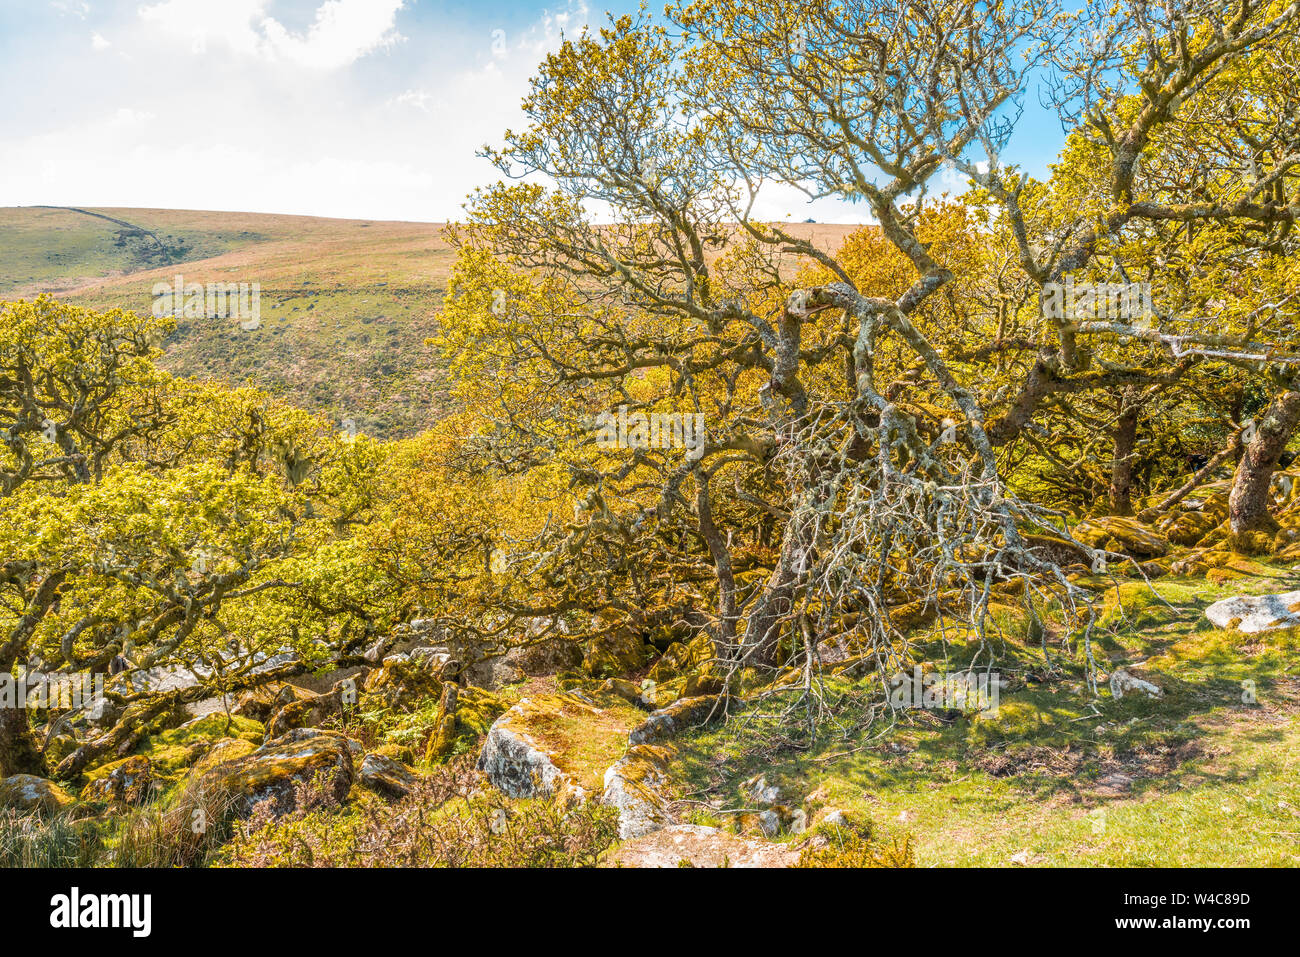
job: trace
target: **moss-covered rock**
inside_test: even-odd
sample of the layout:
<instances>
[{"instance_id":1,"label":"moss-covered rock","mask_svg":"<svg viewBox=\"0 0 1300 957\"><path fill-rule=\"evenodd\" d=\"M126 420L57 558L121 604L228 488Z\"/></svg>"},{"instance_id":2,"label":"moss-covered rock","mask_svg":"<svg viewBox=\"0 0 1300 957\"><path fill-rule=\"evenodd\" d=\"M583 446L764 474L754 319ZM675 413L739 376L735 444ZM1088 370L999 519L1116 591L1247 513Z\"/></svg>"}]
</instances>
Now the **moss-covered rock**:
<instances>
[{"instance_id":1,"label":"moss-covered rock","mask_svg":"<svg viewBox=\"0 0 1300 957\"><path fill-rule=\"evenodd\" d=\"M73 803L73 799L62 787L50 780L29 774L18 774L0 780L0 807L13 809L23 812L54 814L64 809Z\"/></svg>"},{"instance_id":2,"label":"moss-covered rock","mask_svg":"<svg viewBox=\"0 0 1300 957\"><path fill-rule=\"evenodd\" d=\"M406 765L414 765L417 759L416 752L411 746L394 743L387 743L374 749L373 753L398 761Z\"/></svg>"},{"instance_id":3,"label":"moss-covered rock","mask_svg":"<svg viewBox=\"0 0 1300 957\"><path fill-rule=\"evenodd\" d=\"M590 676L600 678L622 675L643 667L649 654L649 648L641 636L629 629L616 628L589 639L583 662L583 669Z\"/></svg>"},{"instance_id":4,"label":"moss-covered rock","mask_svg":"<svg viewBox=\"0 0 1300 957\"><path fill-rule=\"evenodd\" d=\"M1172 573L1176 575L1203 577L1216 585L1233 579L1245 577L1270 577L1272 573L1267 566L1238 553L1227 547L1198 548L1174 560L1170 567Z\"/></svg>"},{"instance_id":5,"label":"moss-covered rock","mask_svg":"<svg viewBox=\"0 0 1300 957\"><path fill-rule=\"evenodd\" d=\"M363 688L367 698L363 705L370 710L377 707L402 710L410 710L423 699L439 697L443 684L460 666L443 650L427 648L418 648L410 654L401 653L388 656L380 668L372 670L366 677Z\"/></svg>"},{"instance_id":6,"label":"moss-covered rock","mask_svg":"<svg viewBox=\"0 0 1300 957\"><path fill-rule=\"evenodd\" d=\"M675 642L670 645L651 668L648 677L658 681L664 681L687 674L713 659L716 653L713 642L707 635L702 634L693 638L689 643Z\"/></svg>"},{"instance_id":7,"label":"moss-covered rock","mask_svg":"<svg viewBox=\"0 0 1300 957\"><path fill-rule=\"evenodd\" d=\"M330 691L305 697L287 704L277 710L268 723L266 734L267 739L276 738L293 729L317 727L332 718L343 716L347 708L357 703L357 686L354 679L348 678L337 682Z\"/></svg>"},{"instance_id":8,"label":"moss-covered rock","mask_svg":"<svg viewBox=\"0 0 1300 957\"><path fill-rule=\"evenodd\" d=\"M268 721L277 710L307 695L290 685L273 684L247 690L239 696L231 710L233 714L264 723Z\"/></svg>"},{"instance_id":9,"label":"moss-covered rock","mask_svg":"<svg viewBox=\"0 0 1300 957\"><path fill-rule=\"evenodd\" d=\"M416 776L400 762L392 758L376 753L370 753L365 756L357 773L358 780L362 785L390 798L401 798L408 794L416 781Z\"/></svg>"},{"instance_id":10,"label":"moss-covered rock","mask_svg":"<svg viewBox=\"0 0 1300 957\"><path fill-rule=\"evenodd\" d=\"M275 813L284 813L295 808L297 785L318 780L335 800L343 802L354 780L353 752L361 748L341 735L316 729L295 729L244 756L221 763L204 771L194 786L223 796L236 816L247 816L260 802L269 801Z\"/></svg>"},{"instance_id":11,"label":"moss-covered rock","mask_svg":"<svg viewBox=\"0 0 1300 957\"><path fill-rule=\"evenodd\" d=\"M598 693L616 696L634 705L642 707L647 706L643 699L641 688L635 682L622 678L608 678L598 687Z\"/></svg>"},{"instance_id":12,"label":"moss-covered rock","mask_svg":"<svg viewBox=\"0 0 1300 957\"><path fill-rule=\"evenodd\" d=\"M1175 510L1158 519L1155 528L1172 543L1181 546L1191 546L1197 544L1219 525L1225 519L1214 512L1206 511Z\"/></svg>"},{"instance_id":13,"label":"moss-covered rock","mask_svg":"<svg viewBox=\"0 0 1300 957\"><path fill-rule=\"evenodd\" d=\"M1107 516L1089 519L1079 524L1073 531L1075 538L1092 548L1104 549L1140 558L1157 558L1169 552L1169 540L1155 530L1134 518Z\"/></svg>"},{"instance_id":14,"label":"moss-covered rock","mask_svg":"<svg viewBox=\"0 0 1300 957\"><path fill-rule=\"evenodd\" d=\"M630 747L622 758L609 767L603 778L602 803L617 809L619 814L619 838L626 840L652 833L672 823L669 813L666 789L668 781L667 769L673 750L660 746L644 744Z\"/></svg>"},{"instance_id":15,"label":"moss-covered rock","mask_svg":"<svg viewBox=\"0 0 1300 957\"><path fill-rule=\"evenodd\" d=\"M655 663L648 674L649 679L660 685L667 686L681 678L680 697L693 697L720 692L725 684L725 674L719 663L715 644L707 634L699 634L686 643L674 642Z\"/></svg>"},{"instance_id":16,"label":"moss-covered rock","mask_svg":"<svg viewBox=\"0 0 1300 957\"><path fill-rule=\"evenodd\" d=\"M717 694L678 699L666 708L655 711L629 732L629 745L649 744L668 739L690 728L704 723L712 717L721 717L725 712L725 704Z\"/></svg>"},{"instance_id":17,"label":"moss-covered rock","mask_svg":"<svg viewBox=\"0 0 1300 957\"><path fill-rule=\"evenodd\" d=\"M603 771L623 753L630 730L641 721L644 714L618 697L591 698L573 693L533 696L518 703L492 725L480 755L479 766L498 789L517 798L538 793L555 793L567 786L581 787L586 793L600 789Z\"/></svg>"},{"instance_id":18,"label":"moss-covered rock","mask_svg":"<svg viewBox=\"0 0 1300 957\"><path fill-rule=\"evenodd\" d=\"M199 776L207 771L226 763L238 760L252 754L258 750L258 744L242 738L229 738L215 743L193 765L190 770L191 776Z\"/></svg>"},{"instance_id":19,"label":"moss-covered rock","mask_svg":"<svg viewBox=\"0 0 1300 957\"><path fill-rule=\"evenodd\" d=\"M530 642L511 649L504 657L525 676L545 676L580 667L583 660L583 650L577 641L567 637L554 637L548 639Z\"/></svg>"},{"instance_id":20,"label":"moss-covered rock","mask_svg":"<svg viewBox=\"0 0 1300 957\"><path fill-rule=\"evenodd\" d=\"M164 781L173 779L207 755L218 744L230 739L241 740L253 745L261 743L264 738L264 728L261 723L247 717L233 716L228 720L224 713L216 712L192 720L152 736L138 752L149 759L153 776ZM87 773L88 778L97 776L101 768Z\"/></svg>"},{"instance_id":21,"label":"moss-covered rock","mask_svg":"<svg viewBox=\"0 0 1300 957\"><path fill-rule=\"evenodd\" d=\"M569 777L557 767L551 755L524 730L524 713L513 708L495 723L488 733L477 763L477 768L486 775L493 786L509 796L518 798L557 793L571 784Z\"/></svg>"},{"instance_id":22,"label":"moss-covered rock","mask_svg":"<svg viewBox=\"0 0 1300 957\"><path fill-rule=\"evenodd\" d=\"M647 678L641 684L639 690L640 703L645 707L655 710L667 707L685 696L688 679L684 675L664 681L657 681Z\"/></svg>"},{"instance_id":23,"label":"moss-covered rock","mask_svg":"<svg viewBox=\"0 0 1300 957\"><path fill-rule=\"evenodd\" d=\"M781 805L774 805L763 810L739 815L737 819L737 825L742 833L761 836L767 838L773 838L785 832L794 833L801 833L807 828L806 814L800 809L794 809Z\"/></svg>"},{"instance_id":24,"label":"moss-covered rock","mask_svg":"<svg viewBox=\"0 0 1300 957\"><path fill-rule=\"evenodd\" d=\"M49 742L45 749L44 754L47 766L51 768L57 767L61 761L76 750L79 745L76 737L71 734L56 734Z\"/></svg>"},{"instance_id":25,"label":"moss-covered rock","mask_svg":"<svg viewBox=\"0 0 1300 957\"><path fill-rule=\"evenodd\" d=\"M426 744L425 759L428 763L439 763L451 756L469 750L477 739L489 733L493 724L509 708L509 700L504 696L479 687L462 687L449 682L444 686L435 715L435 724Z\"/></svg>"},{"instance_id":26,"label":"moss-covered rock","mask_svg":"<svg viewBox=\"0 0 1300 957\"><path fill-rule=\"evenodd\" d=\"M152 794L154 783L151 762L144 755L134 755L123 760L102 766L94 771L80 795L81 801L137 805L141 804Z\"/></svg>"}]
</instances>

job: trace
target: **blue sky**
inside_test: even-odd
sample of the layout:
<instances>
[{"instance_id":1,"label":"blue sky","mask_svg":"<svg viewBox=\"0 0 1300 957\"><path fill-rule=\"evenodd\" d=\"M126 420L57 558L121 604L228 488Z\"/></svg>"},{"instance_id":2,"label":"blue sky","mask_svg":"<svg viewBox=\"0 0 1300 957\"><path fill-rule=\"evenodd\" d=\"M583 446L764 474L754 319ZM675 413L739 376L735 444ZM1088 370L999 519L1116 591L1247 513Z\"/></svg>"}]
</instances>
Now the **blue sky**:
<instances>
[{"instance_id":1,"label":"blue sky","mask_svg":"<svg viewBox=\"0 0 1300 957\"><path fill-rule=\"evenodd\" d=\"M473 152L522 120L517 108L537 61L566 35L603 22L606 11L633 12L637 3L588 0L481 2L426 0L0 0L0 123L6 131L5 149L0 151L0 206L41 204L221 209L380 219L439 221L457 217L468 191L494 179L494 170ZM1032 91L1025 100L1027 114L1005 157L1041 176L1062 141L1056 119L1039 111ZM856 221L861 210L829 201L810 206L794 191L774 191L760 212L764 217Z\"/></svg>"}]
</instances>

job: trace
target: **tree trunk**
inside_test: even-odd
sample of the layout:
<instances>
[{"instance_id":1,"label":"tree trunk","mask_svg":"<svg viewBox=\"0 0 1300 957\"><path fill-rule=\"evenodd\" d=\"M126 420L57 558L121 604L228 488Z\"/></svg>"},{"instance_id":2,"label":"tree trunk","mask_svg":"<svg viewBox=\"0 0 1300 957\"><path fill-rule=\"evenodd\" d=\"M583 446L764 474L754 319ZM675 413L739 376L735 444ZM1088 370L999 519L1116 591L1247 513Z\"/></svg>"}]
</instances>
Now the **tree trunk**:
<instances>
[{"instance_id":1,"label":"tree trunk","mask_svg":"<svg viewBox=\"0 0 1300 957\"><path fill-rule=\"evenodd\" d=\"M1119 416L1114 429L1113 454L1109 492L1111 514L1127 516L1133 514L1132 493L1134 481L1135 452L1138 420L1140 411L1139 394L1137 389L1129 386L1121 395Z\"/></svg>"},{"instance_id":2,"label":"tree trunk","mask_svg":"<svg viewBox=\"0 0 1300 957\"><path fill-rule=\"evenodd\" d=\"M1260 550L1261 543L1251 540L1251 533L1274 533L1279 526L1269 513L1271 479L1287 443L1300 421L1300 391L1286 391L1276 397L1262 416L1256 428L1254 439L1246 445L1237 467L1229 500L1229 526L1234 545L1249 550Z\"/></svg>"},{"instance_id":3,"label":"tree trunk","mask_svg":"<svg viewBox=\"0 0 1300 957\"><path fill-rule=\"evenodd\" d=\"M0 703L0 776L9 776L18 773L44 774L44 761L32 734L26 708L17 707L16 687L13 708L6 702ZM11 681L15 664L26 657L27 647L32 635L55 601L67 574L67 570L59 570L49 574L42 580L9 636L0 646L0 678ZM26 670L22 680L26 680Z\"/></svg>"},{"instance_id":4,"label":"tree trunk","mask_svg":"<svg viewBox=\"0 0 1300 957\"><path fill-rule=\"evenodd\" d=\"M26 708L0 706L0 778L22 773L45 776L44 761L31 731Z\"/></svg>"},{"instance_id":5,"label":"tree trunk","mask_svg":"<svg viewBox=\"0 0 1300 957\"><path fill-rule=\"evenodd\" d=\"M721 645L729 655L734 652L736 635L736 589L731 554L726 542L713 521L708 477L700 469L696 470L698 520L700 532L710 551L714 564L719 589L718 602L718 625L717 634Z\"/></svg>"},{"instance_id":6,"label":"tree trunk","mask_svg":"<svg viewBox=\"0 0 1300 957\"><path fill-rule=\"evenodd\" d=\"M780 663L780 646L781 626L793 609L793 596L802 570L800 566L811 544L810 523L801 521L797 515L792 515L787 524L778 561L746 618L745 632L740 647L740 660L744 666L774 666Z\"/></svg>"},{"instance_id":7,"label":"tree trunk","mask_svg":"<svg viewBox=\"0 0 1300 957\"><path fill-rule=\"evenodd\" d=\"M1245 401L1245 388L1238 388L1234 391L1228 411L1232 422L1241 422L1243 417ZM1240 462L1245 450L1245 445L1244 441L1238 441L1234 455L1234 466Z\"/></svg>"}]
</instances>

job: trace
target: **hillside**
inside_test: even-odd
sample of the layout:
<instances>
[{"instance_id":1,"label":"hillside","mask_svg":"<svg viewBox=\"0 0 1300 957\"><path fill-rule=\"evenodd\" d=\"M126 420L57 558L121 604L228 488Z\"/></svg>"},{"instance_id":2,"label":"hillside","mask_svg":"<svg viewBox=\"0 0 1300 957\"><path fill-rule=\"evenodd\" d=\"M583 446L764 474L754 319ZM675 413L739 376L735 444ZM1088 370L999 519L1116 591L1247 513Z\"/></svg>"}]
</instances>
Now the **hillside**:
<instances>
[{"instance_id":1,"label":"hillside","mask_svg":"<svg viewBox=\"0 0 1300 957\"><path fill-rule=\"evenodd\" d=\"M80 306L150 312L153 286L182 274L186 283L243 282L260 284L261 327L247 331L231 319L182 319L164 345L163 367L176 374L234 384L249 382L306 408L353 421L361 432L381 438L408 437L436 421L446 393L437 358L424 341L433 334L454 255L438 223L382 222L249 213L149 209L24 207L0 209L0 298L17 299L50 293ZM836 247L855 226L803 224L790 228L830 250Z\"/></svg>"},{"instance_id":2,"label":"hillside","mask_svg":"<svg viewBox=\"0 0 1300 957\"><path fill-rule=\"evenodd\" d=\"M50 292L79 305L149 312L154 284L182 275L186 283L243 282L260 284L261 326L251 331L228 319L182 319L164 345L163 367L176 374L231 383L249 382L312 410L355 421L359 430L382 438L416 433L435 418L440 389L425 339L435 331L434 321L452 259L439 224L385 223L237 213L126 209L89 210L153 231L167 247L168 263L149 239L103 219L69 210L23 208L0 210L0 292L12 299Z\"/></svg>"}]
</instances>

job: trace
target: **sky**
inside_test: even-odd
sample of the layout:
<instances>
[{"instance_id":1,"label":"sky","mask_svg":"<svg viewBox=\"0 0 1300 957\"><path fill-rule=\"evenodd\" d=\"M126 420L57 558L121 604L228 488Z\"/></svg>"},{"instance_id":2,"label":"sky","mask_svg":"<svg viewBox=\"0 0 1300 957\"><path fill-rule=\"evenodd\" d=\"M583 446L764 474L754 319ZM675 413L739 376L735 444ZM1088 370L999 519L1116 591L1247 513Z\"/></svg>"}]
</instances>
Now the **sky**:
<instances>
[{"instance_id":1,"label":"sky","mask_svg":"<svg viewBox=\"0 0 1300 957\"><path fill-rule=\"evenodd\" d=\"M498 144L505 129L524 125L519 105L538 62L565 37L605 23L606 13L635 12L632 0L73 0L0 0L0 127L7 131L0 155L0 206L53 205L231 210L385 220L442 221L460 218L468 193L497 179L496 171L474 152L485 143ZM1056 119L1040 109L1033 93L1005 158L1041 176L1063 140ZM773 190L757 211L759 218L859 222L863 209L827 199L811 205L795 189ZM959 188L955 173L938 187Z\"/></svg>"}]
</instances>

